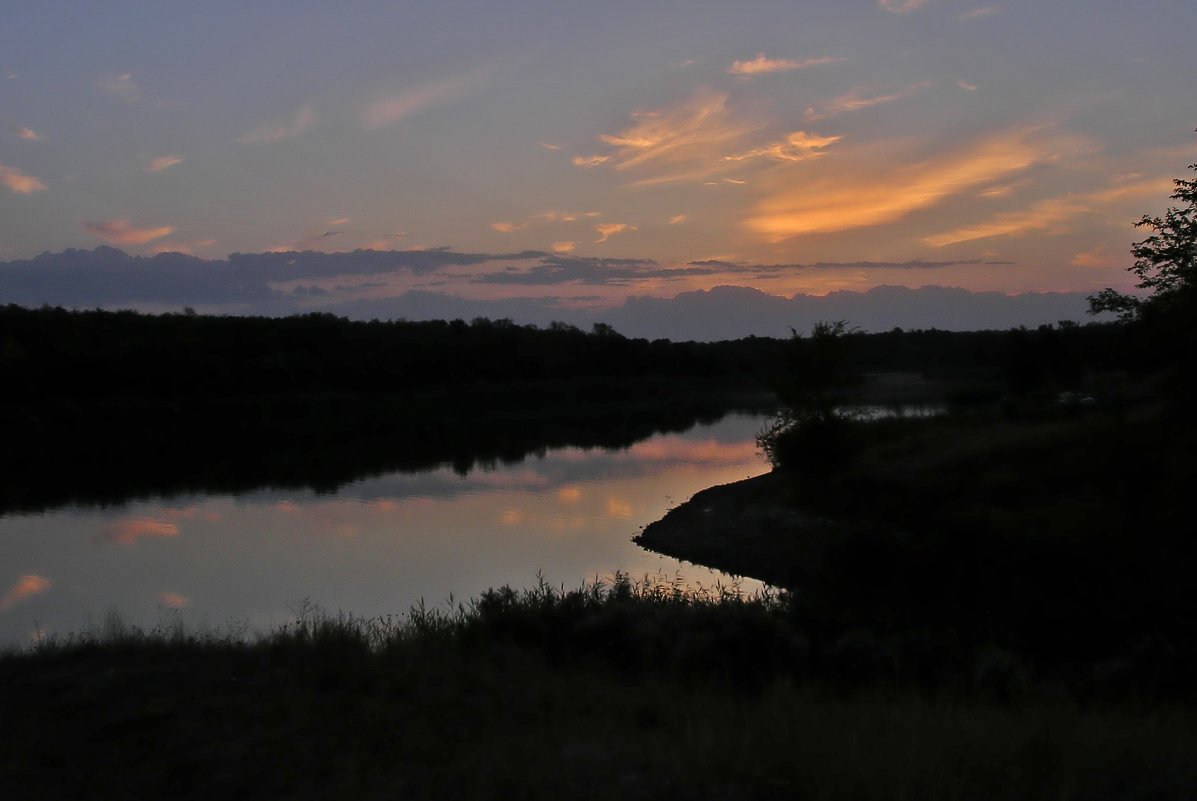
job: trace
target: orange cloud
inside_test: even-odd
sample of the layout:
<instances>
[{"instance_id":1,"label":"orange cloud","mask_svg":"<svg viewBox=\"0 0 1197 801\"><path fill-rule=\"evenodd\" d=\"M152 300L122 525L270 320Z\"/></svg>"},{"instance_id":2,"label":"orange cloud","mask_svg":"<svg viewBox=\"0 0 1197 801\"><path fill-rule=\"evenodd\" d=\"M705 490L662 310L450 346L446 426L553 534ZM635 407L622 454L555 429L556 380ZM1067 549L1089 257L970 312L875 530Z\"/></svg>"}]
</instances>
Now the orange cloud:
<instances>
[{"instance_id":1,"label":"orange cloud","mask_svg":"<svg viewBox=\"0 0 1197 801\"><path fill-rule=\"evenodd\" d=\"M5 611L35 595L42 593L49 589L52 585L51 581L42 576L34 574L22 575L13 585L12 584L0 599L0 612Z\"/></svg>"},{"instance_id":2,"label":"orange cloud","mask_svg":"<svg viewBox=\"0 0 1197 801\"><path fill-rule=\"evenodd\" d=\"M640 168L656 168L657 174L636 183L646 185L686 179L701 179L729 167L723 159L730 144L760 127L734 118L727 106L728 95L701 89L686 101L661 110L637 112L633 114L634 123L618 133L600 136L601 141L615 149L610 157L617 170L634 170Z\"/></svg>"},{"instance_id":3,"label":"orange cloud","mask_svg":"<svg viewBox=\"0 0 1197 801\"><path fill-rule=\"evenodd\" d=\"M985 222L964 226L939 234L924 238L925 242L936 247L1000 236L1019 236L1030 232L1058 230L1067 222L1083 215L1092 213L1101 206L1132 198L1157 196L1171 189L1171 181L1160 179L1148 179L1086 194L1072 194L1043 200L1025 209L996 214Z\"/></svg>"},{"instance_id":4,"label":"orange cloud","mask_svg":"<svg viewBox=\"0 0 1197 801\"><path fill-rule=\"evenodd\" d=\"M820 107L808 107L804 115L807 120L814 121L825 119L840 114L858 110L903 99L919 90L930 86L930 82L924 82L917 84L912 84L899 91L883 94L867 94L864 89L855 89L834 99Z\"/></svg>"},{"instance_id":5,"label":"orange cloud","mask_svg":"<svg viewBox=\"0 0 1197 801\"><path fill-rule=\"evenodd\" d=\"M17 136L30 141L39 141L41 138L37 132L27 127L22 127L14 129Z\"/></svg>"},{"instance_id":6,"label":"orange cloud","mask_svg":"<svg viewBox=\"0 0 1197 801\"><path fill-rule=\"evenodd\" d=\"M687 214L678 214L671 217L668 222L669 225L675 225L680 224L686 222L687 218Z\"/></svg>"},{"instance_id":7,"label":"orange cloud","mask_svg":"<svg viewBox=\"0 0 1197 801\"><path fill-rule=\"evenodd\" d=\"M509 233L526 228L533 224L544 224L566 222L574 222L581 219L598 217L602 214L596 211L582 212L566 212L551 210L532 215L519 223L505 221L491 223L490 228L503 233Z\"/></svg>"},{"instance_id":8,"label":"orange cloud","mask_svg":"<svg viewBox=\"0 0 1197 801\"><path fill-rule=\"evenodd\" d=\"M84 223L85 229L98 238L107 242L124 245L141 245L169 235L176 230L174 226L165 226L154 228L134 228L128 219L116 220Z\"/></svg>"},{"instance_id":9,"label":"orange cloud","mask_svg":"<svg viewBox=\"0 0 1197 801\"><path fill-rule=\"evenodd\" d=\"M560 241L552 243L552 249L554 253L567 254L573 252L576 248L578 243L574 241Z\"/></svg>"},{"instance_id":10,"label":"orange cloud","mask_svg":"<svg viewBox=\"0 0 1197 801\"><path fill-rule=\"evenodd\" d=\"M314 110L308 105L299 110L291 121L286 123L264 124L257 127L237 139L238 143L272 143L299 135L307 131L315 124L316 118Z\"/></svg>"},{"instance_id":11,"label":"orange cloud","mask_svg":"<svg viewBox=\"0 0 1197 801\"><path fill-rule=\"evenodd\" d=\"M915 210L933 205L952 195L1020 171L1048 157L1047 148L1027 143L1024 132L1015 131L989 137L965 149L908 166L891 167L886 171L863 172L855 176L843 175L817 185L790 185L758 204L744 224L773 243L802 234L825 233L892 222Z\"/></svg>"},{"instance_id":12,"label":"orange cloud","mask_svg":"<svg viewBox=\"0 0 1197 801\"><path fill-rule=\"evenodd\" d=\"M1086 210L1085 205L1068 198L1052 198L1035 204L1027 209L998 214L986 222L962 227L941 234L925 237L923 241L935 247L942 247L953 244L998 236L1018 236L1034 231L1044 231L1055 228Z\"/></svg>"},{"instance_id":13,"label":"orange cloud","mask_svg":"<svg viewBox=\"0 0 1197 801\"><path fill-rule=\"evenodd\" d=\"M37 178L26 174L19 170L0 163L0 183L16 194L29 194L47 189L45 184Z\"/></svg>"},{"instance_id":14,"label":"orange cloud","mask_svg":"<svg viewBox=\"0 0 1197 801\"><path fill-rule=\"evenodd\" d=\"M594 241L596 244L605 242L612 236L623 233L638 230L636 226L623 223L602 223L594 226L595 231L600 234L600 238Z\"/></svg>"},{"instance_id":15,"label":"orange cloud","mask_svg":"<svg viewBox=\"0 0 1197 801\"><path fill-rule=\"evenodd\" d=\"M116 522L105 528L100 538L106 541L113 542L123 545L133 545L138 539L149 538L173 538L179 535L180 529L175 523L147 518L134 518Z\"/></svg>"},{"instance_id":16,"label":"orange cloud","mask_svg":"<svg viewBox=\"0 0 1197 801\"><path fill-rule=\"evenodd\" d=\"M800 61L784 59L768 59L764 53L759 53L755 59L744 61L734 61L727 71L732 74L742 76L792 71L816 65L831 63L841 60L833 57L821 57L805 59Z\"/></svg>"},{"instance_id":17,"label":"orange cloud","mask_svg":"<svg viewBox=\"0 0 1197 801\"><path fill-rule=\"evenodd\" d=\"M576 166L583 167L592 167L600 165L610 160L610 156L596 155L589 156L576 156L572 159L572 163Z\"/></svg>"},{"instance_id":18,"label":"orange cloud","mask_svg":"<svg viewBox=\"0 0 1197 801\"><path fill-rule=\"evenodd\" d=\"M820 136L802 131L798 131L789 135L784 141L775 143L743 153L725 156L725 160L734 161L741 161L758 157L766 157L781 161L801 161L822 156L825 148L841 140L843 136Z\"/></svg>"},{"instance_id":19,"label":"orange cloud","mask_svg":"<svg viewBox=\"0 0 1197 801\"><path fill-rule=\"evenodd\" d=\"M1125 260L1125 256L1115 256L1109 253L1105 247L1100 245L1093 249L1075 254L1070 261L1072 265L1084 267L1108 267L1115 266Z\"/></svg>"},{"instance_id":20,"label":"orange cloud","mask_svg":"<svg viewBox=\"0 0 1197 801\"><path fill-rule=\"evenodd\" d=\"M208 247L215 244L216 240L211 238L185 243L181 242L165 241L157 242L146 249L145 253L152 256L161 253L168 253L173 252L194 255L195 249Z\"/></svg>"},{"instance_id":21,"label":"orange cloud","mask_svg":"<svg viewBox=\"0 0 1197 801\"><path fill-rule=\"evenodd\" d=\"M181 156L173 155L167 155L152 159L147 165L145 169L150 172L159 172L183 162L184 160Z\"/></svg>"}]
</instances>

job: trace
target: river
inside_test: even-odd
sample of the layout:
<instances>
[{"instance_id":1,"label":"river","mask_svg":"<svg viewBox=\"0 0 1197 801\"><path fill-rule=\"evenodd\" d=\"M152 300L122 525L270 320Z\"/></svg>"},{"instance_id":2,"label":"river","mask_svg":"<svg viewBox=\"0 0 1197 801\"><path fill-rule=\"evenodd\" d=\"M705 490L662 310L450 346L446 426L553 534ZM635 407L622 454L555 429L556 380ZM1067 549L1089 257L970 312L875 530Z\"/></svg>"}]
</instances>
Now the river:
<instances>
[{"instance_id":1,"label":"river","mask_svg":"<svg viewBox=\"0 0 1197 801\"><path fill-rule=\"evenodd\" d=\"M529 587L542 579L567 589L623 571L635 578L658 574L693 587L733 584L734 577L645 551L630 541L639 530L699 490L766 472L768 468L753 440L766 418L740 413L678 433L657 434L620 449L562 447L507 464L475 467L463 475L450 464L418 472L392 472L353 481L332 492L260 489L238 494L205 493L126 499L107 505L67 506L34 513L9 513L0 520L0 645L19 645L45 635L63 635L99 627L110 614L142 628L181 623L188 629L264 631L294 618L300 609L311 606L368 617L405 612L416 604L445 609L496 586ZM742 591L757 591L759 583L743 579Z\"/></svg>"}]
</instances>

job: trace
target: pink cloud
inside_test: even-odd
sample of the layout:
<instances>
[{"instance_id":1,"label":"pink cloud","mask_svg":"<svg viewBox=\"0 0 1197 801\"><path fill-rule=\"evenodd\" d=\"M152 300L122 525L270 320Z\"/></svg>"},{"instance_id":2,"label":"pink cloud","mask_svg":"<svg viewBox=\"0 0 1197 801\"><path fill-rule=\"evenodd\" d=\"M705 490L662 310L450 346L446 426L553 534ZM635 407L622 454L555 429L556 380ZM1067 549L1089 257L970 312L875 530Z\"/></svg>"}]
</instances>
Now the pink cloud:
<instances>
[{"instance_id":1,"label":"pink cloud","mask_svg":"<svg viewBox=\"0 0 1197 801\"><path fill-rule=\"evenodd\" d=\"M891 13L900 14L905 14L916 10L927 4L928 0L878 0L878 5L883 9Z\"/></svg>"},{"instance_id":2,"label":"pink cloud","mask_svg":"<svg viewBox=\"0 0 1197 801\"><path fill-rule=\"evenodd\" d=\"M742 76L792 71L816 65L832 63L841 60L833 57L819 57L800 60L780 59L770 59L760 52L755 59L743 61L734 61L727 71L732 74Z\"/></svg>"},{"instance_id":3,"label":"pink cloud","mask_svg":"<svg viewBox=\"0 0 1197 801\"><path fill-rule=\"evenodd\" d=\"M47 189L42 181L35 177L24 173L18 169L10 167L0 163L0 183L16 194L29 194Z\"/></svg>"},{"instance_id":4,"label":"pink cloud","mask_svg":"<svg viewBox=\"0 0 1197 801\"><path fill-rule=\"evenodd\" d=\"M269 123L261 125L238 138L238 143L271 143L296 136L305 132L315 124L316 118L314 110L308 105L299 110L290 122L282 123Z\"/></svg>"},{"instance_id":5,"label":"pink cloud","mask_svg":"<svg viewBox=\"0 0 1197 801\"><path fill-rule=\"evenodd\" d=\"M487 77L484 71L479 70L432 83L407 92L383 97L370 104L363 112L362 119L364 126L369 129L382 128L430 108L455 102L480 89L486 81Z\"/></svg>"},{"instance_id":6,"label":"pink cloud","mask_svg":"<svg viewBox=\"0 0 1197 801\"><path fill-rule=\"evenodd\" d=\"M153 158L147 165L145 169L150 172L159 172L168 168L176 165L184 161L183 157L175 155L167 155Z\"/></svg>"},{"instance_id":7,"label":"pink cloud","mask_svg":"<svg viewBox=\"0 0 1197 801\"><path fill-rule=\"evenodd\" d=\"M103 241L123 245L141 245L169 235L176 230L174 226L165 226L153 228L135 228L127 218L109 221L91 222L85 222L84 226L87 231Z\"/></svg>"}]
</instances>

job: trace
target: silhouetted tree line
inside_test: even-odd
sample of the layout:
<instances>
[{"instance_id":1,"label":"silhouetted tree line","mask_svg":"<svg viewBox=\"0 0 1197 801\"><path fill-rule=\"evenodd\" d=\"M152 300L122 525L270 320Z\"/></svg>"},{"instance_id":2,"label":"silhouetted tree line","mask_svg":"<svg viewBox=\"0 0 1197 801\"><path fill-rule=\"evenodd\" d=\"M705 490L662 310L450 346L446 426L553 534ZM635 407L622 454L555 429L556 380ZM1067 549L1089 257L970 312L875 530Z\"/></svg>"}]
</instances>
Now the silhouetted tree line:
<instances>
[{"instance_id":1,"label":"silhouetted tree line","mask_svg":"<svg viewBox=\"0 0 1197 801\"><path fill-rule=\"evenodd\" d=\"M253 394L396 393L431 388L586 379L637 379L647 376L732 381L762 374L771 356L769 340L704 343L627 339L601 323L590 333L559 323L545 329L486 319L421 322L355 322L323 312L283 318L206 316L190 314L143 315L132 311L69 311L59 308L26 309L11 305L0 309L0 368L5 373L8 397L212 397Z\"/></svg>"},{"instance_id":2,"label":"silhouetted tree line","mask_svg":"<svg viewBox=\"0 0 1197 801\"><path fill-rule=\"evenodd\" d=\"M59 308L28 309L10 304L0 308L0 370L5 375L5 401L41 398L208 398L252 395L344 393L400 393L454 387L590 380L638 382L643 379L692 380L705 385L752 390L765 389L778 371L788 366L787 341L756 337L709 343L630 339L599 323L590 333L559 322L542 329L505 320L356 322L322 312L284 318L203 316L191 313L150 315L129 311L70 311ZM1016 384L1035 383L1042 376L1068 377L1087 366L1116 364L1121 351L1115 326L1062 324L1029 331L948 332L933 329L872 334L845 333L847 368L856 371L915 371L934 377L962 377L973 373L1023 371Z\"/></svg>"}]
</instances>

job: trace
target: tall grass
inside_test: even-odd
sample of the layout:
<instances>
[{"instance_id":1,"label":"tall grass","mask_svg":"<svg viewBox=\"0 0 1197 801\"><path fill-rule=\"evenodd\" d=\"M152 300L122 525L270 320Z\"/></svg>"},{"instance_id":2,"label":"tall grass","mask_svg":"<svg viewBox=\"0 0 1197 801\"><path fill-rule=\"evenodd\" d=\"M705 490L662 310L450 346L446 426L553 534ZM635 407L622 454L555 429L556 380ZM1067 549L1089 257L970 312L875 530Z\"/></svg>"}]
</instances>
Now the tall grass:
<instances>
[{"instance_id":1,"label":"tall grass","mask_svg":"<svg viewBox=\"0 0 1197 801\"><path fill-rule=\"evenodd\" d=\"M0 657L0 797L30 799L99 796L203 798L621 798L988 799L1180 798L1197 796L1197 708L1129 696L1100 699L1030 673L1012 655L987 652L928 683L901 665L910 655L866 632L832 635L806 629L792 596L776 593L745 595L732 586L693 592L665 576L639 580L619 574L569 591L540 581L528 589L496 588L465 604L368 619L300 604L292 621L267 633L238 626L191 632L172 622L146 632L110 616L92 630Z\"/></svg>"}]
</instances>

